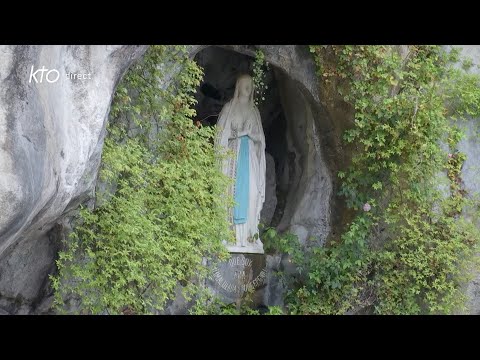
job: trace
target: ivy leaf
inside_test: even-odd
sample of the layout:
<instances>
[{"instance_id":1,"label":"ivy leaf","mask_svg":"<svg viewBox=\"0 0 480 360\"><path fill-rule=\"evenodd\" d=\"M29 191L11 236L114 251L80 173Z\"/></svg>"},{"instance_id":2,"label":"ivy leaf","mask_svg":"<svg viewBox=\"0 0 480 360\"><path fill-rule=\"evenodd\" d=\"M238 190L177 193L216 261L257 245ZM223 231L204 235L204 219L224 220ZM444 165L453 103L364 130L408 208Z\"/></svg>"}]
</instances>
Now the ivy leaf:
<instances>
[{"instance_id":1,"label":"ivy leaf","mask_svg":"<svg viewBox=\"0 0 480 360\"><path fill-rule=\"evenodd\" d=\"M377 182L373 184L372 187L375 191L376 190L382 189L382 184L381 182Z\"/></svg>"}]
</instances>

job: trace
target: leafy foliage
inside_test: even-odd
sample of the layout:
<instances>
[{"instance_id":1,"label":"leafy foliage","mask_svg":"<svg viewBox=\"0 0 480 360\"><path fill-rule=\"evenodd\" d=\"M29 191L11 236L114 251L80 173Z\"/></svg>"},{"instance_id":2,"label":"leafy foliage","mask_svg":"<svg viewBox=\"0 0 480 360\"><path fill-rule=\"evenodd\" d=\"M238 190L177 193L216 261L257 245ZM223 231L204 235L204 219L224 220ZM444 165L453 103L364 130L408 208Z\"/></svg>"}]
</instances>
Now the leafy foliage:
<instances>
[{"instance_id":1,"label":"leafy foliage","mask_svg":"<svg viewBox=\"0 0 480 360\"><path fill-rule=\"evenodd\" d=\"M462 186L462 168L467 156L458 150L458 144L464 135L459 125L464 118L480 116L480 78L469 71L473 63L465 58L458 67L459 51L445 52L440 46L409 46L407 53L390 46L325 46L310 46L320 80L340 95L354 109L355 119L344 135L344 142L354 148L352 162L338 173L341 184L340 194L356 214L341 236L333 239L324 248L301 246L293 234L279 234L273 229L266 229L262 238L267 251L274 249L288 254L299 274L290 280L286 303L291 314L341 314L366 309L378 314L429 314L461 312L465 306L461 288L479 242L480 234L474 223L478 220L479 204ZM58 261L59 275L52 277L58 307L63 308L65 299L73 294L82 300L81 311L89 313L152 313L163 308L174 295L179 282L184 285L186 300L196 297L193 314L260 314L246 302L239 306L221 303L199 284L208 273L205 265L228 257L221 240L233 240L227 221L226 207L234 202L223 195L229 180L221 174L220 165L224 155L215 153L213 146L214 130L192 122L194 100L192 96L202 76L201 71L187 56L183 46L153 46L141 61L128 72L116 92L103 153L101 176L107 190L98 192L96 209L82 209L77 226ZM264 55L258 50L254 66L256 104L264 98ZM271 307L266 313L282 314L281 308ZM446 175L446 186L442 186L442 173ZM174 82L165 74L176 74Z\"/></svg>"},{"instance_id":2,"label":"leafy foliage","mask_svg":"<svg viewBox=\"0 0 480 360\"><path fill-rule=\"evenodd\" d=\"M266 62L264 53L260 50L255 51L255 59L253 65L253 79L255 92L254 95L254 101L257 106L265 100L265 91L269 88L265 83L265 69L268 69L268 63Z\"/></svg>"},{"instance_id":3,"label":"leafy foliage","mask_svg":"<svg viewBox=\"0 0 480 360\"><path fill-rule=\"evenodd\" d=\"M73 294L81 299L80 311L95 314L106 312L111 314L130 313L153 313L164 308L168 300L173 298L179 281L185 288L184 294L188 301L196 291L200 280L208 274L204 262L225 259L228 255L221 240L231 240L225 205L234 201L225 197L228 178L223 175L220 168L223 155L216 152L213 143L216 129L193 123L192 118L195 114L193 95L202 77L202 71L188 56L184 46L151 46L143 58L128 71L115 93L103 152L100 176L109 191L97 193L97 206L93 209L82 208L79 222L58 261L59 275L53 278L57 307L62 308L67 297ZM174 80L165 78L170 74L175 74Z\"/></svg>"},{"instance_id":4,"label":"leafy foliage","mask_svg":"<svg viewBox=\"0 0 480 360\"><path fill-rule=\"evenodd\" d=\"M337 174L342 182L340 194L345 198L349 207L357 211L357 215L339 240L331 242L328 247L314 250L295 262L305 270L305 274L289 296L290 308L293 313L322 314L343 313L369 307L379 314L452 313L462 311L464 303L460 289L466 268L471 266L472 256L480 237L471 217L460 216L470 208L475 208L461 186L461 168L466 156L455 149L463 134L455 124L468 116L480 116L480 78L454 65L459 59L458 51L445 52L440 46L410 46L405 57L393 46L311 46L320 78L334 87L355 110L354 124L344 135L344 141L354 146L355 150L350 166ZM446 170L450 186L450 196L442 190L440 173ZM442 147L442 143L449 146L448 154Z\"/></svg>"},{"instance_id":5,"label":"leafy foliage","mask_svg":"<svg viewBox=\"0 0 480 360\"><path fill-rule=\"evenodd\" d=\"M238 303L227 303L215 296L205 288L199 297L197 297L195 305L190 310L190 314L195 315L284 315L283 310L278 306L272 306L261 309L255 308L252 298L253 294L252 292L247 292Z\"/></svg>"}]
</instances>

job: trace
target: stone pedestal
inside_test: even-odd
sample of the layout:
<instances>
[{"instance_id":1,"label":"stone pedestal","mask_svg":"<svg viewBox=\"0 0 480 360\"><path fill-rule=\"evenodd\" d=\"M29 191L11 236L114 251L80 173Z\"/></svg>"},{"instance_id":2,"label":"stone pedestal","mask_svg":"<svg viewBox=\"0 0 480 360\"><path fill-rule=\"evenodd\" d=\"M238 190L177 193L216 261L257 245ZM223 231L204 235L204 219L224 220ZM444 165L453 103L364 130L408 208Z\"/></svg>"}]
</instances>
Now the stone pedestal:
<instances>
[{"instance_id":1,"label":"stone pedestal","mask_svg":"<svg viewBox=\"0 0 480 360\"><path fill-rule=\"evenodd\" d=\"M230 253L245 254L249 253L256 254L264 254L263 246L259 246L257 245L256 247L252 246L247 246L243 247L238 245L227 245L226 247Z\"/></svg>"},{"instance_id":2,"label":"stone pedestal","mask_svg":"<svg viewBox=\"0 0 480 360\"><path fill-rule=\"evenodd\" d=\"M244 296L246 292L250 292L254 295L252 299L255 303L262 304L263 290L265 286L265 281L267 274L265 256L261 254L232 254L229 260L218 265L213 271L213 278L209 282L209 286L225 303L238 303Z\"/></svg>"}]
</instances>

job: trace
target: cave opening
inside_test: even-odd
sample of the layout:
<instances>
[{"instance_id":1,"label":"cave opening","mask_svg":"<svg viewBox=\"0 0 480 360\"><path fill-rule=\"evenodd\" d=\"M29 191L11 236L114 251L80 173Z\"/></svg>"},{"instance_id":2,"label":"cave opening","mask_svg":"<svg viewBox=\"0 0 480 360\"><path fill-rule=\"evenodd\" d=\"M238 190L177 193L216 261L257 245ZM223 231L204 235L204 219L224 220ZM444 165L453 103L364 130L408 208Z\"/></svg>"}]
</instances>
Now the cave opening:
<instances>
[{"instance_id":1,"label":"cave opening","mask_svg":"<svg viewBox=\"0 0 480 360\"><path fill-rule=\"evenodd\" d=\"M281 99L277 78L278 69L270 64L264 68L264 81L266 88L263 99L257 106L260 112L266 143L266 158L267 162L266 175L266 197L261 216L261 222L266 226L276 227L282 219L289 187L284 184L289 182L285 177L286 162L290 158L287 141L287 122ZM200 121L203 125L212 126L216 125L220 112L225 104L233 97L236 81L239 75L247 73L253 76L253 67L255 59L253 57L220 47L210 46L197 53L194 59L204 70L204 77L196 95L197 103L195 109L197 113L196 121Z\"/></svg>"}]
</instances>

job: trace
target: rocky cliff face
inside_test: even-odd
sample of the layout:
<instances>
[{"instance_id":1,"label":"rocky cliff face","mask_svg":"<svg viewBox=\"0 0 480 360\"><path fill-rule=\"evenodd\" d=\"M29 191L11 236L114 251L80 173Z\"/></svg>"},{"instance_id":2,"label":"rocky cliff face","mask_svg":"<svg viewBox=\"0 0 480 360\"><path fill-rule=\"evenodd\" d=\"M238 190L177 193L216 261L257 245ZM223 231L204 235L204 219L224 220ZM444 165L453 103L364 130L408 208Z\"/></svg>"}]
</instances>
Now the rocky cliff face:
<instances>
[{"instance_id":1,"label":"rocky cliff face","mask_svg":"<svg viewBox=\"0 0 480 360\"><path fill-rule=\"evenodd\" d=\"M26 313L33 311L41 305L49 273L53 268L58 244L53 243L49 234L53 227L69 210L74 208L94 191L97 171L99 166L106 122L115 86L131 62L140 56L147 47L141 46L0 46L0 308L4 308L7 312ZM48 70L36 72L43 67Z\"/></svg>"},{"instance_id":2,"label":"rocky cliff face","mask_svg":"<svg viewBox=\"0 0 480 360\"><path fill-rule=\"evenodd\" d=\"M146 50L146 46L0 46L0 313L42 313L48 309L50 300L48 276L55 268L54 262L69 212L94 194L108 114L115 87L128 66ZM287 150L289 158L275 186L286 189L283 212L278 220L278 229L294 231L303 242L313 235L321 245L346 217L341 201L335 197L337 186L335 173L350 155L348 149L342 148L340 137L353 115L351 110L338 98L319 87L313 61L305 46L286 45L282 46L260 45L268 62L275 67L275 75L286 121ZM262 302L268 305L281 305L282 287L274 275L275 271L287 269L288 263L282 255L267 255L260 265L267 270ZM479 191L478 171L480 144L477 138L464 141L461 149L469 156L464 169L464 179L467 189ZM480 278L468 286L473 314L480 312ZM251 46L224 45L223 48L253 57L256 48ZM466 51L480 63L480 47L465 47ZM32 65L34 71L46 67L41 83L39 73L31 80ZM207 46L190 46L190 56L194 56ZM182 304L175 303L170 312L183 312ZM57 70L59 77L54 83L57 74L53 72L46 78L49 70ZM80 79L70 77L66 74L80 74Z\"/></svg>"},{"instance_id":3,"label":"rocky cliff face","mask_svg":"<svg viewBox=\"0 0 480 360\"><path fill-rule=\"evenodd\" d=\"M472 119L462 125L466 136L459 144L459 150L467 155L467 158L462 169L462 177L468 196L480 196L480 136L479 119ZM474 272L474 279L468 283L466 292L469 299L469 309L470 313L480 315L480 273ZM470 71L480 73L480 46L467 45L462 47L462 55L469 57L472 61L473 65ZM480 227L480 222L478 225Z\"/></svg>"}]
</instances>

